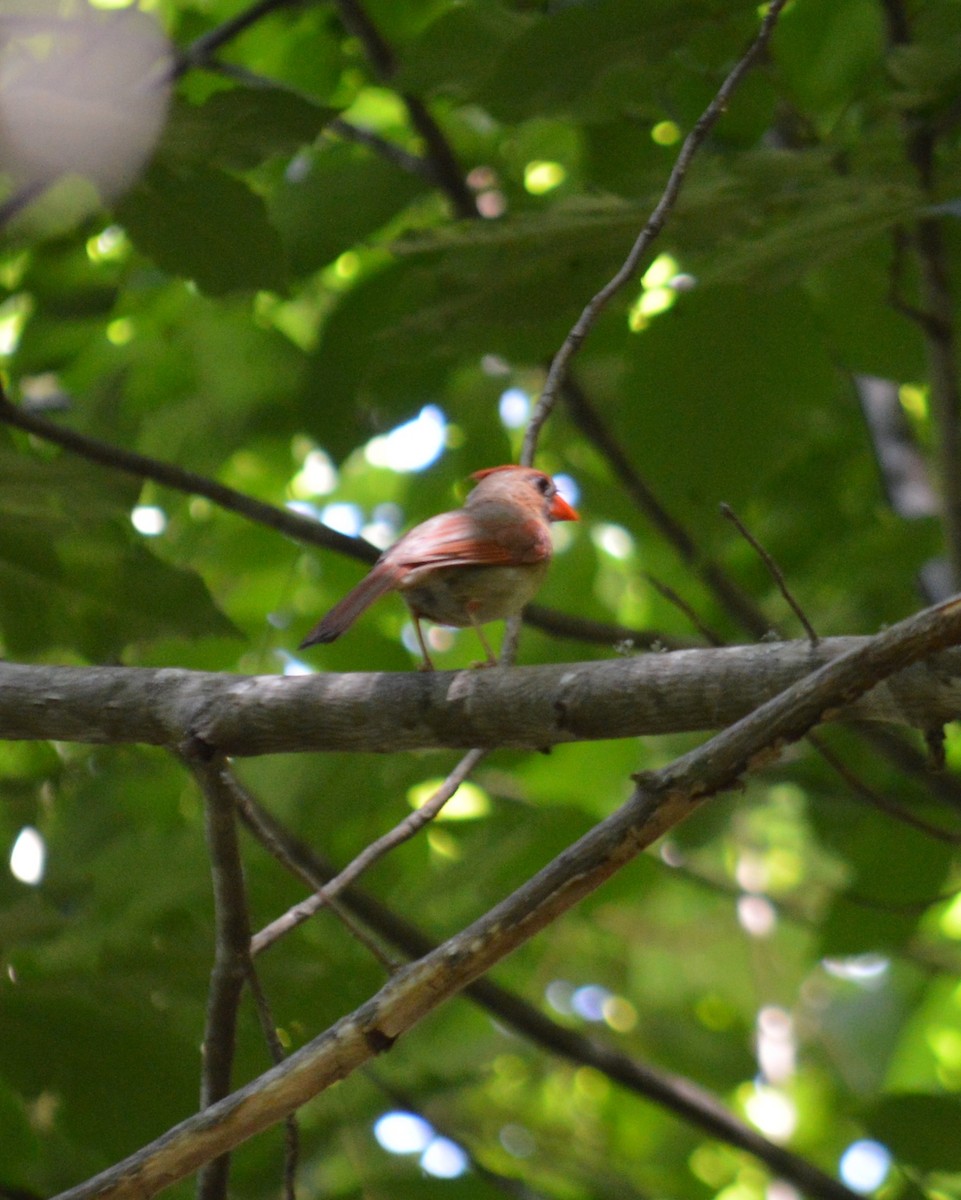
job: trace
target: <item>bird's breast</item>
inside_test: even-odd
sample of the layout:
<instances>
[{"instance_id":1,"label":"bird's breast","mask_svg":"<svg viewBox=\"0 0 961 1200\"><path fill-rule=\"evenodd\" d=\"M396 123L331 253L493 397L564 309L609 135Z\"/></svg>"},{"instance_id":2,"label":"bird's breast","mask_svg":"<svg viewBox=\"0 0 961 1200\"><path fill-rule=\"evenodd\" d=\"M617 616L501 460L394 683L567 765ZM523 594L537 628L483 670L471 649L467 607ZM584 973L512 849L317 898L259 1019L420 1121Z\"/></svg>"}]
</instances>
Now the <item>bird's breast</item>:
<instances>
[{"instance_id":1,"label":"bird's breast","mask_svg":"<svg viewBox=\"0 0 961 1200\"><path fill-rule=\"evenodd\" d=\"M497 565L417 568L409 572L399 589L413 612L437 623L460 627L484 623L517 615L532 598L542 582L548 566L546 561L519 565Z\"/></svg>"}]
</instances>

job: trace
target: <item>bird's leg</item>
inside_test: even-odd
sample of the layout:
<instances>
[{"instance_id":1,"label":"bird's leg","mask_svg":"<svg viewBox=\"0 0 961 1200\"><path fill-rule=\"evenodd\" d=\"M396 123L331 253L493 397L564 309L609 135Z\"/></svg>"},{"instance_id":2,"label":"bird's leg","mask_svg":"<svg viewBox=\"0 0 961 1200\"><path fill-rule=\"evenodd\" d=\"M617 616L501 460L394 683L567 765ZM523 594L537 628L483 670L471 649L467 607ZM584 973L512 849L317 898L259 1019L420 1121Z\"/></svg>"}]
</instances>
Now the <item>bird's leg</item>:
<instances>
[{"instance_id":1,"label":"bird's leg","mask_svg":"<svg viewBox=\"0 0 961 1200\"><path fill-rule=\"evenodd\" d=\"M412 614L416 636L424 659L423 663L419 667L420 670L427 671L433 671L434 667L427 648L420 622L421 618L418 614Z\"/></svg>"},{"instance_id":2,"label":"bird's leg","mask_svg":"<svg viewBox=\"0 0 961 1200\"><path fill-rule=\"evenodd\" d=\"M484 633L481 625L477 622L471 612L471 624L477 635L486 653L487 659L486 663L473 664L479 667L493 667L498 665L497 660Z\"/></svg>"}]
</instances>

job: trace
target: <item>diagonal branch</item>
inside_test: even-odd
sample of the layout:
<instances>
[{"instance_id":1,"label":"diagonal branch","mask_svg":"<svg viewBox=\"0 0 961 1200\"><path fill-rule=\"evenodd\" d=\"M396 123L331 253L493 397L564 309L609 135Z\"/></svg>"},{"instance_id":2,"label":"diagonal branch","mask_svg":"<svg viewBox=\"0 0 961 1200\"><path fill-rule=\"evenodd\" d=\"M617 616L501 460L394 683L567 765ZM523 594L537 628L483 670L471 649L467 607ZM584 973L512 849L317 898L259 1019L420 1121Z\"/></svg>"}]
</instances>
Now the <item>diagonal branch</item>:
<instances>
[{"instance_id":1,"label":"diagonal branch","mask_svg":"<svg viewBox=\"0 0 961 1200\"><path fill-rule=\"evenodd\" d=\"M370 844L344 868L315 891L314 895L294 906L255 935L250 942L250 954L255 956L272 945L281 937L326 906L345 889L388 852L412 837L437 815L474 768L487 755L485 750L473 750L468 752L425 804L396 826Z\"/></svg>"},{"instance_id":2,"label":"diagonal branch","mask_svg":"<svg viewBox=\"0 0 961 1200\"><path fill-rule=\"evenodd\" d=\"M91 462L186 493L203 496L224 509L308 544L321 546L369 563L375 561L380 551L361 538L347 536L314 519L265 503L209 478L172 464L112 445L76 432L11 403L0 385L0 421L57 445Z\"/></svg>"},{"instance_id":3,"label":"diagonal branch","mask_svg":"<svg viewBox=\"0 0 961 1200\"><path fill-rule=\"evenodd\" d=\"M463 219L475 219L479 216L472 192L466 182L465 175L444 133L422 100L418 97L406 92L399 92L400 97L406 108L412 125L423 141L426 149L426 159L431 165L435 183L447 196L457 217ZM397 62L393 51L359 0L333 0L346 29L360 41L375 73L383 83L390 84L397 72Z\"/></svg>"},{"instance_id":4,"label":"diagonal branch","mask_svg":"<svg viewBox=\"0 0 961 1200\"><path fill-rule=\"evenodd\" d=\"M775 1144L729 1112L716 1097L691 1080L648 1065L574 1029L560 1024L523 998L485 977L471 984L464 994L502 1023L550 1053L580 1065L593 1067L616 1083L662 1107L711 1136L750 1153L779 1176L812 1195L837 1200L852 1200L852 1193L793 1152ZM258 841L292 874L319 890L335 875L334 868L289 834L279 821L246 794L241 816ZM436 942L367 893L352 886L343 891L339 902L384 938L411 957L423 957L436 949Z\"/></svg>"},{"instance_id":5,"label":"diagonal branch","mask_svg":"<svg viewBox=\"0 0 961 1200\"><path fill-rule=\"evenodd\" d=\"M674 208L692 162L728 105L739 84L765 51L787 0L771 0L756 37L726 78L683 142L663 193L618 271L588 302L552 360L540 397L528 424L520 458L521 463L528 465L533 463L540 431L553 409L571 363L607 305L635 276L641 261L662 230Z\"/></svg>"},{"instance_id":6,"label":"diagonal branch","mask_svg":"<svg viewBox=\"0 0 961 1200\"><path fill-rule=\"evenodd\" d=\"M171 69L170 76L173 80L179 78L192 68L206 65L216 52L265 17L281 9L303 4L307 0L258 0L247 8L194 40L191 45L180 51Z\"/></svg>"},{"instance_id":7,"label":"diagonal branch","mask_svg":"<svg viewBox=\"0 0 961 1200\"><path fill-rule=\"evenodd\" d=\"M661 770L640 775L630 801L563 852L514 893L434 951L400 971L375 996L260 1078L177 1127L94 1179L61 1194L58 1200L122 1200L148 1197L269 1126L389 1048L403 1034L579 902L710 797L737 784L746 773L779 756L785 746L801 738L832 709L852 701L889 675L961 640L961 599L956 598L907 619L810 675L727 730Z\"/></svg>"}]
</instances>

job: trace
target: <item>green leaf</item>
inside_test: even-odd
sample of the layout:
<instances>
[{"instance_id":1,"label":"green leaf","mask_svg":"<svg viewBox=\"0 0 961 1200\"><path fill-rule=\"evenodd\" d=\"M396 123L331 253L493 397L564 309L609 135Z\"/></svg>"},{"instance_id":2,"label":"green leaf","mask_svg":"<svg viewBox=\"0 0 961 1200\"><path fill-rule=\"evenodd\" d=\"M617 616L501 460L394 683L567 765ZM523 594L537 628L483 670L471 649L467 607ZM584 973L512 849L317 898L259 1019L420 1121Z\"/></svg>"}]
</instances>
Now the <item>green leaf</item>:
<instances>
[{"instance_id":1,"label":"green leaf","mask_svg":"<svg viewBox=\"0 0 961 1200\"><path fill-rule=\"evenodd\" d=\"M618 436L633 448L633 458L658 494L668 490L680 511L715 512L721 500L739 506L754 497L783 462L789 461L801 433L835 394L838 377L804 298L795 291L780 291L776 305L762 292L718 286L680 296L672 309L653 320L649 328L626 341L617 420Z\"/></svg>"},{"instance_id":2,"label":"green leaf","mask_svg":"<svg viewBox=\"0 0 961 1200\"><path fill-rule=\"evenodd\" d=\"M257 166L275 156L290 156L303 146L313 141L337 111L280 88L255 88L239 87L216 93L199 106L180 101L173 105L159 153L171 164L179 160L193 164L213 164L229 170L241 171Z\"/></svg>"},{"instance_id":3,"label":"green leaf","mask_svg":"<svg viewBox=\"0 0 961 1200\"><path fill-rule=\"evenodd\" d=\"M189 637L237 632L215 607L201 579L193 572L162 563L137 540L128 519L139 492L139 483L67 457L50 462L0 449L0 626L9 653L30 656L56 645L73 645L94 661L119 656L126 642L173 634Z\"/></svg>"},{"instance_id":4,"label":"green leaf","mask_svg":"<svg viewBox=\"0 0 961 1200\"><path fill-rule=\"evenodd\" d=\"M270 224L263 200L238 179L212 167L191 164L169 165L158 161L119 206L117 214L135 245L165 271L192 280L206 293L219 296L235 290L269 289L284 290L286 277L283 251L277 231Z\"/></svg>"},{"instance_id":5,"label":"green leaf","mask_svg":"<svg viewBox=\"0 0 961 1200\"><path fill-rule=\"evenodd\" d=\"M3 1160L0 1164L0 1194L9 1194L15 1190L24 1189L25 1195L34 1183L37 1168L41 1161L41 1151L40 1140L31 1125L24 1100L0 1080L0 1126L3 1130Z\"/></svg>"},{"instance_id":6,"label":"green leaf","mask_svg":"<svg viewBox=\"0 0 961 1200\"><path fill-rule=\"evenodd\" d=\"M80 987L78 983L7 987L0 996L0 1018L6 1033L0 1045L0 1073L25 1095L34 1096L51 1091L60 1101L56 1113L56 1131L95 1151L102 1166L136 1149L192 1110L196 1103L196 1045L173 1030L168 1016L144 994L137 994L133 988L99 991L93 986ZM127 1091L131 1064L136 1062L152 1081L135 1105L130 1103ZM50 1037L55 1033L58 1053L50 1054Z\"/></svg>"},{"instance_id":7,"label":"green leaf","mask_svg":"<svg viewBox=\"0 0 961 1200\"><path fill-rule=\"evenodd\" d=\"M423 96L440 94L465 99L476 93L479 84L494 68L500 55L514 39L521 35L532 22L531 16L494 5L466 3L445 10L438 17L406 51L397 83Z\"/></svg>"},{"instance_id":8,"label":"green leaf","mask_svg":"<svg viewBox=\"0 0 961 1200\"><path fill-rule=\"evenodd\" d=\"M287 176L268 201L270 216L281 235L294 273L303 274L322 266L369 238L400 213L413 200L429 191L424 180L354 147L335 145L300 159L296 174Z\"/></svg>"},{"instance_id":9,"label":"green leaf","mask_svg":"<svg viewBox=\"0 0 961 1200\"><path fill-rule=\"evenodd\" d=\"M864 1110L863 1119L868 1131L887 1146L901 1163L926 1171L961 1172L961 1139L957 1136L961 1125L961 1099L955 1096L916 1094L887 1095Z\"/></svg>"},{"instance_id":10,"label":"green leaf","mask_svg":"<svg viewBox=\"0 0 961 1200\"><path fill-rule=\"evenodd\" d=\"M748 4L730 5L710 0L679 6L671 0L652 0L641 10L630 0L600 0L596 3L564 5L521 31L501 53L494 69L481 79L473 98L499 119L507 121L558 113L594 120L663 101L663 87L672 88L679 74L702 73L708 63L721 65L740 51L756 25L756 8ZM679 46L688 53L678 55Z\"/></svg>"}]
</instances>

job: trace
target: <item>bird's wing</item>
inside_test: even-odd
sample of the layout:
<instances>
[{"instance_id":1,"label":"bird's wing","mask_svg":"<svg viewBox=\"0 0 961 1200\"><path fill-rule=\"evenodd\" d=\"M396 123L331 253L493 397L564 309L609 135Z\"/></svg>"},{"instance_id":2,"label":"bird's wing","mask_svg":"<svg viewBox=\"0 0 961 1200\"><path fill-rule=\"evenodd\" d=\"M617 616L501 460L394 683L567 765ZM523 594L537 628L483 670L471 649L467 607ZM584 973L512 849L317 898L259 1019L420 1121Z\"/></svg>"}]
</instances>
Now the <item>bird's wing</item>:
<instances>
[{"instance_id":1,"label":"bird's wing","mask_svg":"<svg viewBox=\"0 0 961 1200\"><path fill-rule=\"evenodd\" d=\"M547 528L537 521L514 521L510 523L483 520L462 509L431 518L413 529L387 552L384 559L392 559L400 569L415 569L422 566L517 565L536 563L550 557L552 546Z\"/></svg>"}]
</instances>

